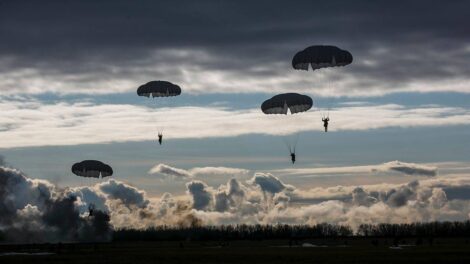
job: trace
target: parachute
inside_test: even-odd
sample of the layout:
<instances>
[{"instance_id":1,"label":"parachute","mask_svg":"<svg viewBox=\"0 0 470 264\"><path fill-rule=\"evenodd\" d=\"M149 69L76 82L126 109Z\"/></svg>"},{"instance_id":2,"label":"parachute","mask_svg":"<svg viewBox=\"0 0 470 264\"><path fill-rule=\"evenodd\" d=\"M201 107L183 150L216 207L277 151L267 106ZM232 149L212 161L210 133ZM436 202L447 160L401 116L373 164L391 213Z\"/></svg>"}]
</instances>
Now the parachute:
<instances>
[{"instance_id":1,"label":"parachute","mask_svg":"<svg viewBox=\"0 0 470 264\"><path fill-rule=\"evenodd\" d=\"M177 96L181 94L181 89L179 86L167 81L152 81L140 86L137 90L137 94L140 96L151 97L149 96L156 97L166 97Z\"/></svg>"},{"instance_id":2,"label":"parachute","mask_svg":"<svg viewBox=\"0 0 470 264\"><path fill-rule=\"evenodd\" d=\"M345 50L343 50L335 46L323 45L315 45L307 48L299 52L297 52L293 58L292 63L293 68L297 70L308 70L310 64L312 70L331 67L345 66L352 63L353 57L351 53Z\"/></svg>"},{"instance_id":3,"label":"parachute","mask_svg":"<svg viewBox=\"0 0 470 264\"><path fill-rule=\"evenodd\" d=\"M113 172L112 168L108 165L100 161L94 160L84 160L84 161L77 163L73 164L72 169L71 169L74 174L78 176L84 177L97 178L101 178L110 176L114 173Z\"/></svg>"},{"instance_id":4,"label":"parachute","mask_svg":"<svg viewBox=\"0 0 470 264\"><path fill-rule=\"evenodd\" d=\"M287 115L290 110L291 115L292 114L308 111L313 105L313 100L309 96L296 93L286 93L277 95L263 102L261 106L261 110L267 115L276 114L280 114ZM296 134L294 139L290 140L284 137L284 141L290 153L291 158L293 165L296 160L296 147L298 140L298 134Z\"/></svg>"},{"instance_id":5,"label":"parachute","mask_svg":"<svg viewBox=\"0 0 470 264\"><path fill-rule=\"evenodd\" d=\"M306 48L301 51L296 53L292 60L292 67L297 70L304 70L308 71L309 65L313 71L318 70L323 68L327 68L345 66L351 64L353 60L353 56L349 51L341 49L335 46L327 45L315 45ZM330 120L330 104L332 103L327 101L324 105L324 107L319 108L321 113L322 121L325 122L324 120ZM327 131L327 123L324 123L325 131ZM327 85L330 86L332 81L330 80ZM331 86L327 88L331 90Z\"/></svg>"},{"instance_id":6,"label":"parachute","mask_svg":"<svg viewBox=\"0 0 470 264\"><path fill-rule=\"evenodd\" d=\"M313 105L313 100L309 96L296 93L286 93L284 94L280 94L273 97L263 102L261 106L263 113L268 114L282 114L287 115L289 109L291 114L308 111Z\"/></svg>"},{"instance_id":7,"label":"parachute","mask_svg":"<svg viewBox=\"0 0 470 264\"><path fill-rule=\"evenodd\" d=\"M167 81L163 81L157 80L159 81L151 81L145 84L138 87L137 92L138 96L143 96L148 97L152 96L153 98L158 97L170 97L177 96L181 94L181 88L177 85ZM158 139L160 146L162 143L163 131L163 127L158 127Z\"/></svg>"}]
</instances>

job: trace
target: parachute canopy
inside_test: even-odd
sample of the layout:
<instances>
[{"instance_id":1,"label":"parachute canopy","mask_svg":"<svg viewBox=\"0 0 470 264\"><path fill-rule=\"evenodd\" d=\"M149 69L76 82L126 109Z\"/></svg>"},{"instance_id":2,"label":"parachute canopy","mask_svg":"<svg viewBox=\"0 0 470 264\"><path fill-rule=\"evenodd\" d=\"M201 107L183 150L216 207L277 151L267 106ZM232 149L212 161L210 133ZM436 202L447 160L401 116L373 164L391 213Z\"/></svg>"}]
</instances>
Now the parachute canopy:
<instances>
[{"instance_id":1,"label":"parachute canopy","mask_svg":"<svg viewBox=\"0 0 470 264\"><path fill-rule=\"evenodd\" d=\"M308 111L313 105L313 100L309 96L296 93L286 93L284 94L280 94L273 97L263 102L261 106L262 111L266 114L287 114L289 109L292 115L296 113Z\"/></svg>"},{"instance_id":2,"label":"parachute canopy","mask_svg":"<svg viewBox=\"0 0 470 264\"><path fill-rule=\"evenodd\" d=\"M308 70L309 65L311 65L312 70L323 68L332 67L345 66L353 62L353 57L351 53L345 50L343 50L335 46L319 45L315 45L307 48L302 51L298 52L294 57L292 61L292 65L294 69L301 70Z\"/></svg>"},{"instance_id":3,"label":"parachute canopy","mask_svg":"<svg viewBox=\"0 0 470 264\"><path fill-rule=\"evenodd\" d=\"M72 172L76 175L84 177L87 177L100 178L100 174L102 179L104 177L110 176L114 173L113 172L112 168L108 165L100 161L94 160L84 160L84 161L77 163L75 163L72 167Z\"/></svg>"},{"instance_id":4,"label":"parachute canopy","mask_svg":"<svg viewBox=\"0 0 470 264\"><path fill-rule=\"evenodd\" d=\"M140 96L151 97L149 96L156 97L165 97L176 96L181 94L181 89L179 86L167 81L152 81L140 86L137 90L137 94Z\"/></svg>"}]
</instances>

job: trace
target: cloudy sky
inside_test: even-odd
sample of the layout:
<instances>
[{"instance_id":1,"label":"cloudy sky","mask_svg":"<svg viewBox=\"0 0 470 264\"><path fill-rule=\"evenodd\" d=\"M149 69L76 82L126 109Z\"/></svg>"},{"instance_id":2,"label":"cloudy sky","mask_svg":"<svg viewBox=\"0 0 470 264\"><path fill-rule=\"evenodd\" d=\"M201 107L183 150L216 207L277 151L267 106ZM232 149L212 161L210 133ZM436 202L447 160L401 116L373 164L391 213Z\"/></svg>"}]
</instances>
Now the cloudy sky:
<instances>
[{"instance_id":1,"label":"cloudy sky","mask_svg":"<svg viewBox=\"0 0 470 264\"><path fill-rule=\"evenodd\" d=\"M98 184L124 184L137 188L151 199L165 199L164 192L178 197L193 198L193 209L203 215L204 209L221 212L236 200L216 205L217 190L228 197L232 177L245 189L266 184L276 189L271 194L285 193L287 200L307 202L309 206L344 201L333 195L314 199L309 191L321 192L340 186L353 190L360 186L369 186L370 199L387 204L388 200L375 194L377 188L410 188L414 194L423 186L432 190L426 199L444 194L448 199L457 197L444 188L434 192L430 186L441 186L437 182L470 180L470 29L468 25L470 5L468 1L295 1L254 1L239 3L223 1L27 1L0 0L0 151L4 166L18 169L30 179L43 179L61 188ZM346 67L309 72L292 70L291 61L294 54L308 46L320 44L335 45L352 52L354 62ZM265 100L282 92L299 92L313 97L314 107L307 113L285 117L263 115L258 106ZM86 159L103 160L114 168L114 182L84 180L73 175L70 170L71 164ZM167 99L149 99L136 96L137 87L152 80L167 80L182 86L182 96ZM285 141L297 141L297 163L292 166ZM329 111L331 121L329 133L322 132L321 115ZM157 130L164 130L164 143L160 147L156 141ZM411 183L424 181L419 188ZM246 194L243 201L252 201Z\"/></svg>"}]
</instances>

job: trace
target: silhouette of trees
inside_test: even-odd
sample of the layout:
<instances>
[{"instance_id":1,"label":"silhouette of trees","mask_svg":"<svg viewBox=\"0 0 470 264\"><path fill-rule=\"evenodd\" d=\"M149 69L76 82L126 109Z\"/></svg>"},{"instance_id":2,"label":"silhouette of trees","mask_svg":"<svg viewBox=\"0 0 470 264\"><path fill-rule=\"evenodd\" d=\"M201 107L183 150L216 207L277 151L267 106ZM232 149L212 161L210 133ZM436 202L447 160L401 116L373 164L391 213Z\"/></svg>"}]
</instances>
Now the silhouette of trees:
<instances>
[{"instance_id":1,"label":"silhouette of trees","mask_svg":"<svg viewBox=\"0 0 470 264\"><path fill-rule=\"evenodd\" d=\"M144 230L128 229L114 230L113 237L113 241L181 241L186 240L207 241L230 240L268 240L281 239L298 240L314 238L340 238L357 236L360 237L373 237L396 238L405 237L414 238L453 237L470 237L470 221L463 222L440 222L418 223L396 224L361 224L355 233L350 226L342 225L336 225L324 223L313 225L244 225L198 226L196 225L187 227L179 226L160 226Z\"/></svg>"},{"instance_id":2,"label":"silhouette of trees","mask_svg":"<svg viewBox=\"0 0 470 264\"><path fill-rule=\"evenodd\" d=\"M124 229L115 231L113 239L118 241L123 240L155 241L156 240L166 241L177 240L199 240L203 241L208 240L261 240L284 239L301 239L313 237L341 237L352 236L354 231L348 226L325 224L311 225L243 225L201 226L182 227L166 226L161 226L144 230Z\"/></svg>"},{"instance_id":3,"label":"silhouette of trees","mask_svg":"<svg viewBox=\"0 0 470 264\"><path fill-rule=\"evenodd\" d=\"M364 224L360 225L356 233L358 236L373 237L470 237L470 221L466 221L464 222L440 222L418 223L392 224Z\"/></svg>"}]
</instances>

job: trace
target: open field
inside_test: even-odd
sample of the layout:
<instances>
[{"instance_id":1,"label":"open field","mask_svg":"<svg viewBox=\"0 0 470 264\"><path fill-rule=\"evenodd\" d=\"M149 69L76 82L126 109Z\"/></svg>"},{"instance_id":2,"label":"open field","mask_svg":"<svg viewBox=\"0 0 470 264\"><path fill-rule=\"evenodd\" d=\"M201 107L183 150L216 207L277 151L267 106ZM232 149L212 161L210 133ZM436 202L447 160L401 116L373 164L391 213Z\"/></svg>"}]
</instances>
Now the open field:
<instances>
[{"instance_id":1,"label":"open field","mask_svg":"<svg viewBox=\"0 0 470 264\"><path fill-rule=\"evenodd\" d=\"M307 240L289 245L289 241L282 240L276 241L242 241L222 242L117 242L101 244L63 244L59 246L55 244L29 245L0 245L0 263L143 263L302 263L470 263L470 242L465 239L435 239L432 245L424 241L422 245L414 245L417 240L403 240L399 243L406 242L398 248L391 248L393 243L391 239L378 239L378 245L374 245L371 239L352 239L345 239L328 240ZM8 252L23 252L34 253L37 255L4 255ZM54 254L44 255L37 254L46 252Z\"/></svg>"}]
</instances>

